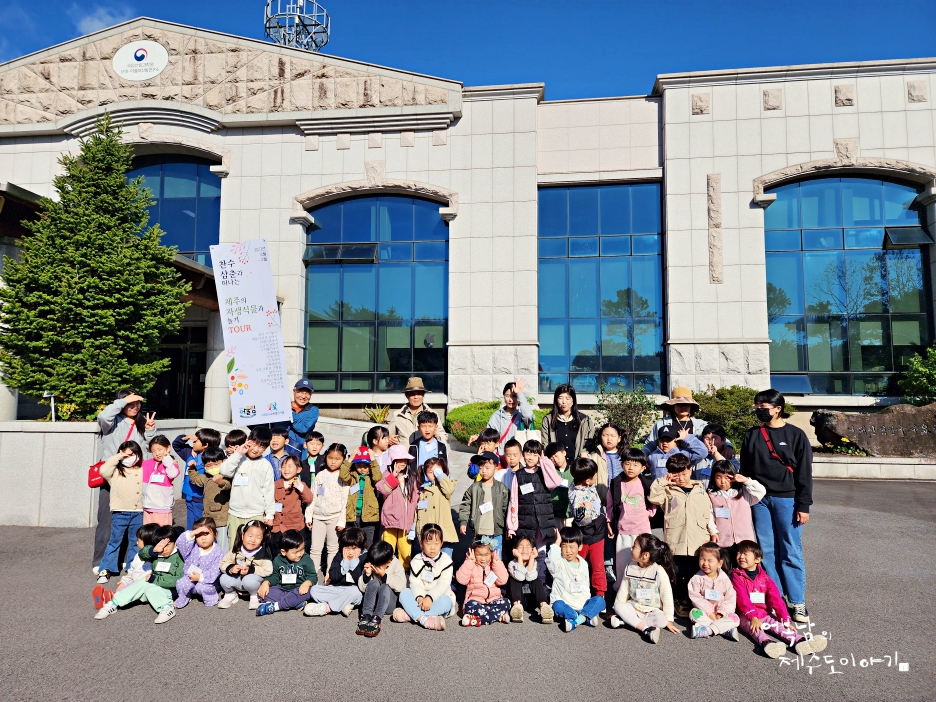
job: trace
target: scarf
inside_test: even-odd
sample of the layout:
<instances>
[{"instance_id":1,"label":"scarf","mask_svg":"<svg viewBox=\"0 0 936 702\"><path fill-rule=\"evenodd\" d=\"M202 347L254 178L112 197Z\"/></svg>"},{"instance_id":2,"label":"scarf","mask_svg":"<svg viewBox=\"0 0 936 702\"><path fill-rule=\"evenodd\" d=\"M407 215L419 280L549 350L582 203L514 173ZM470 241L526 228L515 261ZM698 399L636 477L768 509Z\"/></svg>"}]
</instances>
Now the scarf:
<instances>
[{"instance_id":1,"label":"scarf","mask_svg":"<svg viewBox=\"0 0 936 702\"><path fill-rule=\"evenodd\" d=\"M358 566L360 558L356 558L352 560L342 559L340 566L342 575L346 575L354 570Z\"/></svg>"}]
</instances>

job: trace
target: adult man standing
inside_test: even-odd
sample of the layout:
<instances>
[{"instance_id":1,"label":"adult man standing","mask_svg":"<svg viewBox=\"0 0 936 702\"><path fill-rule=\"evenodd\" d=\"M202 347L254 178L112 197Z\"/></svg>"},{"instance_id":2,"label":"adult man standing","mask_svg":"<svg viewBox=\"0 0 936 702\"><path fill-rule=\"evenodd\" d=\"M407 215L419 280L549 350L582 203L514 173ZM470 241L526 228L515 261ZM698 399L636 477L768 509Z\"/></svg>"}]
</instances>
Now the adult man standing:
<instances>
[{"instance_id":1,"label":"adult man standing","mask_svg":"<svg viewBox=\"0 0 936 702\"><path fill-rule=\"evenodd\" d=\"M390 425L390 445L400 444L408 447L410 438L418 429L417 416L422 411L434 412L424 401L424 396L428 391L424 386L420 377L410 377L404 392L408 403L393 414ZM447 435L442 426L442 418L440 414L436 438L440 441L447 444Z\"/></svg>"},{"instance_id":2,"label":"adult man standing","mask_svg":"<svg viewBox=\"0 0 936 702\"><path fill-rule=\"evenodd\" d=\"M319 408L311 403L311 399L314 388L311 382L306 379L300 379L295 385L293 391L293 399L291 403L292 415L292 422L280 422L272 424L271 428L281 427L288 429L289 434L286 449L288 453L298 456L302 456L304 449L305 435L314 428L319 418Z\"/></svg>"}]
</instances>

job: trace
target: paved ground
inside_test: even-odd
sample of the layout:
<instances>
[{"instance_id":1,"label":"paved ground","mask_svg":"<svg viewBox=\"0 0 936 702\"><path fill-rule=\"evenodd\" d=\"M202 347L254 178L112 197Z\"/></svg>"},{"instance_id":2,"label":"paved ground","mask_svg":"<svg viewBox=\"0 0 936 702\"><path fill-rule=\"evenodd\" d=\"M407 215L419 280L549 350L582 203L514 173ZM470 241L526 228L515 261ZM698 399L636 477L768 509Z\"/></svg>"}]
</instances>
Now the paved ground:
<instances>
[{"instance_id":1,"label":"paved ground","mask_svg":"<svg viewBox=\"0 0 936 702\"><path fill-rule=\"evenodd\" d=\"M447 632L427 632L410 625L388 623L378 638L369 640L353 635L355 621L337 615L313 620L291 612L258 619L243 604L224 612L193 603L169 623L155 627L149 606L138 606L95 622L89 594L94 582L89 569L91 530L0 528L0 590L6 594L0 641L0 696L4 700L113 698L123 700L235 699L450 700L706 699L813 700L935 700L936 564L936 483L817 481L814 516L807 529L808 599L816 630L830 632L834 674L823 660L810 672L792 657L787 665L760 656L749 641L697 641L666 633L658 647L643 643L634 632L603 627L564 634L558 628L529 623L463 630L450 618ZM910 668L900 673L894 658Z\"/></svg>"}]
</instances>

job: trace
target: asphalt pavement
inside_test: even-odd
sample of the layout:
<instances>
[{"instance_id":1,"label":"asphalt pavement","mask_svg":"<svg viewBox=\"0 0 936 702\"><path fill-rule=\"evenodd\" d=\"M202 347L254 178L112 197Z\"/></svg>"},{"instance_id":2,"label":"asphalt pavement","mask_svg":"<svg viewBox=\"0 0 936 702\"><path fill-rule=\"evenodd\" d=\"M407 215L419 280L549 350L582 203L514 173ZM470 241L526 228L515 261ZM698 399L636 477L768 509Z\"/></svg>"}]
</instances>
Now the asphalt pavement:
<instances>
[{"instance_id":1,"label":"asphalt pavement","mask_svg":"<svg viewBox=\"0 0 936 702\"><path fill-rule=\"evenodd\" d=\"M90 593L95 581L89 568L92 530L0 527L0 590L5 594L0 635L0 689L3 700L269 700L738 700L936 700L936 618L933 607L936 596L936 482L815 481L815 505L804 537L808 574L807 598L815 632L827 632L830 647L816 660L772 660L761 655L751 641L695 640L665 632L659 645L646 644L633 630L583 627L568 635L554 627L530 622L463 630L452 617L445 632L424 631L413 625L388 622L375 640L354 635L355 617L306 618L296 611L257 618L242 602L226 612L194 602L165 625L153 625L154 613L147 605L137 605L95 622Z\"/></svg>"}]
</instances>

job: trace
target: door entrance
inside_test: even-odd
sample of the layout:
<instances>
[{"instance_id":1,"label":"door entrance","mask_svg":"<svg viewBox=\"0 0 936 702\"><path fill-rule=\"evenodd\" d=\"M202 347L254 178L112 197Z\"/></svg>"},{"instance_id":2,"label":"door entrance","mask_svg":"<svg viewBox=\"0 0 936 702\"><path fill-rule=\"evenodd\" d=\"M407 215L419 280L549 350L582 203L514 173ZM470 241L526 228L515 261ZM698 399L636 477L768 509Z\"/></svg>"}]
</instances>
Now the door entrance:
<instances>
[{"instance_id":1,"label":"door entrance","mask_svg":"<svg viewBox=\"0 0 936 702\"><path fill-rule=\"evenodd\" d=\"M147 408L152 408L160 418L174 418L197 419L203 418L205 383L207 364L207 327L183 327L178 334L166 338L160 349L162 357L170 359L170 368L159 376L153 387L147 394Z\"/></svg>"}]
</instances>

